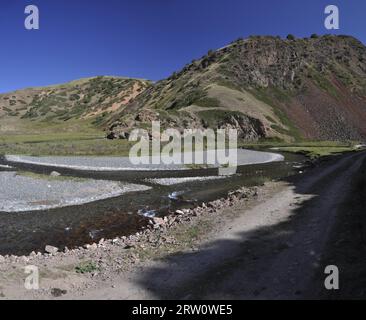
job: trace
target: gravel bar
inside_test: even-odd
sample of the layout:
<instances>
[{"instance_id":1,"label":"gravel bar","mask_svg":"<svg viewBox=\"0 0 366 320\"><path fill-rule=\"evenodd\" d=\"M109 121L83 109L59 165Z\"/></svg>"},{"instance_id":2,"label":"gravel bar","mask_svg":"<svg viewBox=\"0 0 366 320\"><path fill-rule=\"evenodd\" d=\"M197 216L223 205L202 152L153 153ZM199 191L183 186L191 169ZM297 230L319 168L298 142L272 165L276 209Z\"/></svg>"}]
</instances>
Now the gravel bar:
<instances>
[{"instance_id":1,"label":"gravel bar","mask_svg":"<svg viewBox=\"0 0 366 320\"><path fill-rule=\"evenodd\" d=\"M64 179L60 180L54 179L40 179L19 175L15 172L0 172L0 211L9 213L40 210L84 204L121 195L128 192L143 191L151 189L149 186L102 180L85 179L81 180L73 179Z\"/></svg>"},{"instance_id":2,"label":"gravel bar","mask_svg":"<svg viewBox=\"0 0 366 320\"><path fill-rule=\"evenodd\" d=\"M155 157L150 158L146 157L143 159L150 163L148 164L140 164L136 165L131 162L129 157L106 157L66 156L55 156L37 157L31 156L5 155L6 160L10 162L31 164L79 170L92 171L153 171L186 170L190 169L187 165L171 164L151 164ZM284 160L283 156L279 154L266 152L255 151L243 149L237 149L237 162L238 166L258 164L280 161ZM205 163L208 155L212 155L212 151L204 151L203 157ZM221 166L217 163L211 167L218 167ZM183 160L183 155L187 156L187 153L180 155ZM162 156L163 159L168 157L166 156ZM192 156L194 162L194 156Z\"/></svg>"}]
</instances>

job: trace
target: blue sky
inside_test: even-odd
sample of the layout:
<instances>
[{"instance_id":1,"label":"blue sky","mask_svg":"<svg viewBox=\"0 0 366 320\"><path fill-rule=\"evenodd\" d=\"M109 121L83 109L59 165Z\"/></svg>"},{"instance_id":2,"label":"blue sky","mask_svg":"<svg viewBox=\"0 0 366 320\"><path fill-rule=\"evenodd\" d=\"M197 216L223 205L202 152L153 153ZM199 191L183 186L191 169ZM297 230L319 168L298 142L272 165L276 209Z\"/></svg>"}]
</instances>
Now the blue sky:
<instances>
[{"instance_id":1,"label":"blue sky","mask_svg":"<svg viewBox=\"0 0 366 320\"><path fill-rule=\"evenodd\" d=\"M192 60L205 54L209 49L218 48L241 36L258 35L276 35L285 36L290 33L303 37L312 34L337 33L353 35L366 43L366 0L360 0L189 0L0 0L0 31L2 44L0 52L0 93L26 87L60 83L83 77L102 75L113 75L146 78L154 80L162 79ZM330 32L324 28L324 7L330 4L339 5L341 29L336 32ZM24 7L30 4L38 5L40 12L40 30L35 31L24 30Z\"/></svg>"}]
</instances>

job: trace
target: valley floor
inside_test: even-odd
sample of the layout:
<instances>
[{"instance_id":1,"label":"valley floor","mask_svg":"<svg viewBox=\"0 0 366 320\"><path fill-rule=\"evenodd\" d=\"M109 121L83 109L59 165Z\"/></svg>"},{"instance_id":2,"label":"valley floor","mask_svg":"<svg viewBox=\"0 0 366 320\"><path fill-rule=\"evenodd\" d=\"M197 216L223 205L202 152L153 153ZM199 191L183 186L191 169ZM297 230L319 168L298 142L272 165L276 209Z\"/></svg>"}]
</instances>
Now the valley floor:
<instances>
[{"instance_id":1,"label":"valley floor","mask_svg":"<svg viewBox=\"0 0 366 320\"><path fill-rule=\"evenodd\" d=\"M116 268L109 272L102 270L93 274L76 274L69 269L78 259L61 259L56 256L42 262L41 289L37 291L27 291L23 288L21 265L1 266L0 290L4 299L46 299L58 297L64 299L247 299L360 298L365 296L365 280L366 266L363 258L365 251L364 233L366 222L362 214L365 200L362 193L365 189L366 152L345 155L325 162L301 176L286 181L269 183L259 190L258 195L249 201L245 199L211 214L189 219L188 226L182 225L172 229L164 236L179 238L183 233L187 238L180 238L183 245L175 244L158 248L152 254L149 245L139 244L134 248L118 248L102 253L95 253L94 259L107 259L109 265L119 265L125 256L122 251L130 250L136 258L129 269L124 270ZM340 270L341 290L332 292L324 290L324 268L331 263L337 265Z\"/></svg>"}]
</instances>

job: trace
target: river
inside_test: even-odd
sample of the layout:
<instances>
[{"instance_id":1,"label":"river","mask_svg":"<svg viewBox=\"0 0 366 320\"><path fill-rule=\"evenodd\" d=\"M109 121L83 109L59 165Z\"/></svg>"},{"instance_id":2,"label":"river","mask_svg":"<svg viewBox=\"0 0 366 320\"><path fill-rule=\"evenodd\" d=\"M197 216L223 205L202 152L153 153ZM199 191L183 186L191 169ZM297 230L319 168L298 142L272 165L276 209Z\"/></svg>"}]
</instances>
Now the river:
<instances>
[{"instance_id":1,"label":"river","mask_svg":"<svg viewBox=\"0 0 366 320\"><path fill-rule=\"evenodd\" d=\"M56 167L49 164L24 163L8 161L4 157L0 157L0 171L10 171L19 170L48 175L55 170L65 176L127 182L152 187L148 190L128 193L115 197L85 204L45 210L17 212L10 213L0 212L0 255L11 254L26 255L33 251L43 251L46 245L52 245L62 249L66 247L71 248L96 242L103 238L108 239L137 232L148 224L149 216L163 216L169 214L177 209L191 207L226 196L228 192L244 186L252 186L260 184L269 179L282 179L299 172L299 167L306 159L302 156L283 153L284 161L239 166L236 175L224 178L199 181L186 181L180 184L166 185L155 184L153 179L162 179L196 177L217 176L217 168L186 170L155 171L151 170L127 171L91 171L84 168L83 170L67 167Z\"/></svg>"}]
</instances>

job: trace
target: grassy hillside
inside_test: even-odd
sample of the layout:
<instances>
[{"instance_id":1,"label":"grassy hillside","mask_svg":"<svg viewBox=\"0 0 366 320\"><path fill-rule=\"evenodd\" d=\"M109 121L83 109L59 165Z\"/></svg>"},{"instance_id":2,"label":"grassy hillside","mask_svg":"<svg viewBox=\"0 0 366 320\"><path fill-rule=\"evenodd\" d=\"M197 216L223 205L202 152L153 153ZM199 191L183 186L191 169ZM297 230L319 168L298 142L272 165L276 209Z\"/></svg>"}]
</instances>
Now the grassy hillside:
<instances>
[{"instance_id":1,"label":"grassy hillside","mask_svg":"<svg viewBox=\"0 0 366 320\"><path fill-rule=\"evenodd\" d=\"M252 37L248 39L239 39L225 47L215 51L209 51L207 55L188 64L180 71L148 88L132 102L128 106L123 112L116 112L110 119L110 136L117 138L124 132L136 127L146 127L153 119L160 119L165 127L188 128L196 127L237 128L242 139L249 141L267 140L286 141L297 141L307 139L334 140L363 139L366 135L366 50L362 43L352 37L342 36L314 36L306 39L283 40L277 37Z\"/></svg>"},{"instance_id":2,"label":"grassy hillside","mask_svg":"<svg viewBox=\"0 0 366 320\"><path fill-rule=\"evenodd\" d=\"M108 77L96 77L83 79L63 84L37 88L30 88L0 95L0 131L3 135L14 134L33 134L71 133L94 134L98 131L101 132L101 128L104 121L110 114L121 109L150 85L149 81L124 78Z\"/></svg>"},{"instance_id":3,"label":"grassy hillside","mask_svg":"<svg viewBox=\"0 0 366 320\"><path fill-rule=\"evenodd\" d=\"M218 50L211 50L204 56L186 65L183 69L156 83L145 80L111 77L99 77L82 79L64 84L38 88L30 88L0 95L0 153L55 154L126 154L129 146L126 137L133 128L150 128L152 120L160 120L163 128L176 128L180 130L187 128L206 128L237 129L242 143L247 144L258 143L287 145L304 141L360 141L366 139L366 47L351 36L328 36L299 39L282 39L270 36L239 39ZM118 141L106 141L105 136Z\"/></svg>"}]
</instances>

